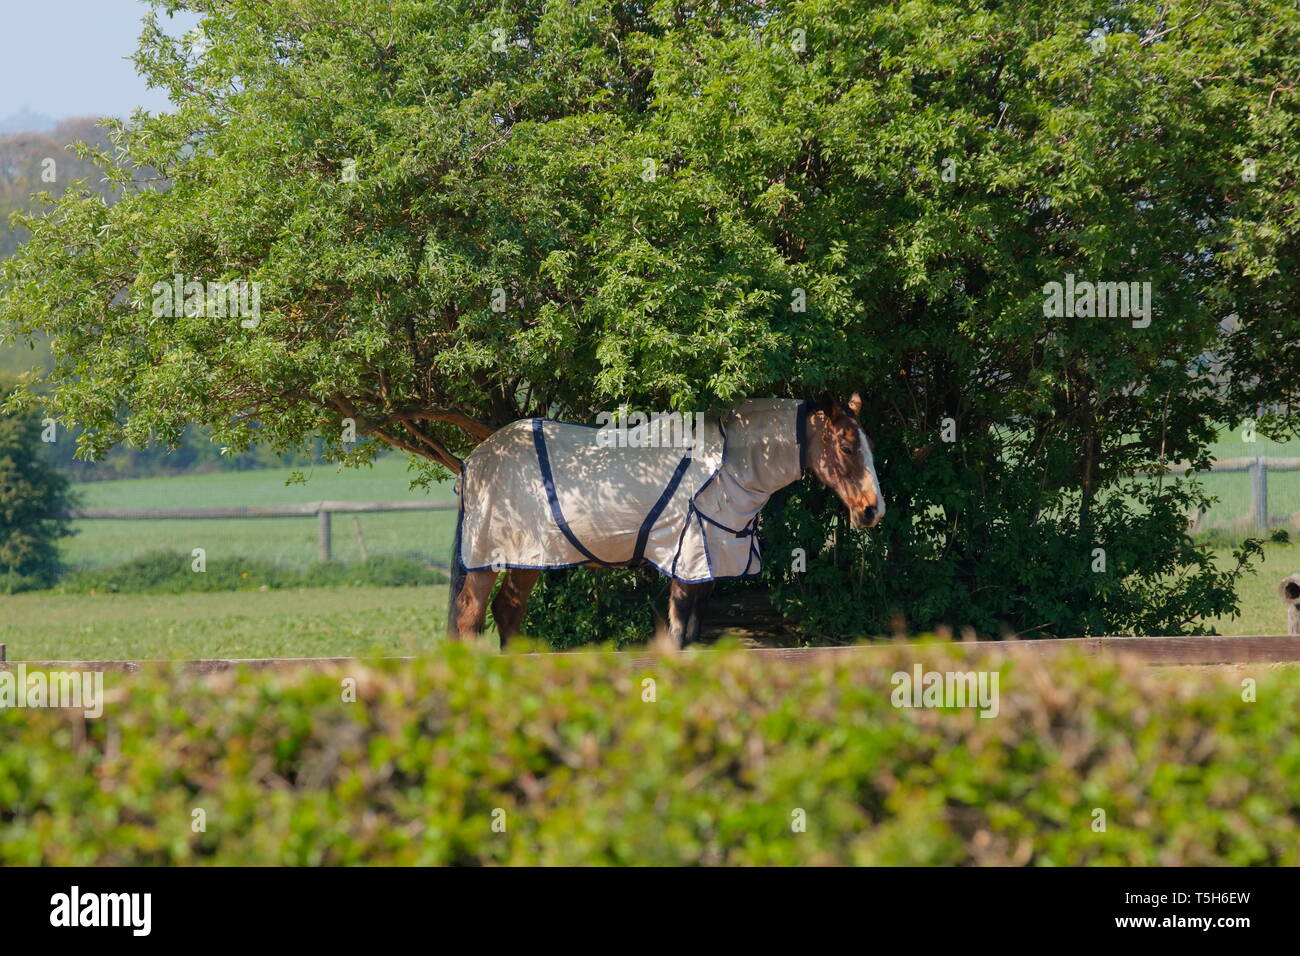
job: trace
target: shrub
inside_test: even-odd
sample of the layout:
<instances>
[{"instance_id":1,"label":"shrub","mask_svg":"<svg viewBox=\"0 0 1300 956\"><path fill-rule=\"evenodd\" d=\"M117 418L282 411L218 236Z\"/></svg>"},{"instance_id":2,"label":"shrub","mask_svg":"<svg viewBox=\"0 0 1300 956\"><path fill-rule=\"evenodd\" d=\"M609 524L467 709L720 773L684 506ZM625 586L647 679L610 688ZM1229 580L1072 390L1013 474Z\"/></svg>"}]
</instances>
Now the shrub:
<instances>
[{"instance_id":1,"label":"shrub","mask_svg":"<svg viewBox=\"0 0 1300 956\"><path fill-rule=\"evenodd\" d=\"M56 516L73 505L68 480L41 455L40 424L38 416L30 413L0 414L0 594L49 586L60 571L57 540L72 533L68 522ZM0 398L7 394L12 383L0 382Z\"/></svg>"},{"instance_id":2,"label":"shrub","mask_svg":"<svg viewBox=\"0 0 1300 956\"><path fill-rule=\"evenodd\" d=\"M530 597L524 624L525 633L545 635L550 648L563 649L588 644L610 644L617 647L644 643L656 630L656 609L665 616L667 612L668 581L656 572L619 569L574 568L569 570L542 573Z\"/></svg>"},{"instance_id":3,"label":"shrub","mask_svg":"<svg viewBox=\"0 0 1300 956\"><path fill-rule=\"evenodd\" d=\"M101 720L55 710L0 710L0 864L775 864L1296 865L1300 857L1300 688L1293 671L1262 671L1256 703L1243 702L1238 685L1209 672L1154 672L1126 659L968 657L957 647L893 646L805 667L744 652L688 655L648 661L596 654L482 656L456 644L418 663L353 664L275 674L241 671L200 678L165 669L107 675L107 689L121 688ZM919 662L936 671L993 668L1000 674L1000 714L988 720L967 709L894 709L889 675ZM341 679L356 679L357 702L342 700ZM190 831L195 807L206 811L206 831ZM643 700L646 677L656 680L656 701ZM1106 812L1105 832L1093 832L1094 810ZM802 809L807 832L791 827Z\"/></svg>"}]
</instances>

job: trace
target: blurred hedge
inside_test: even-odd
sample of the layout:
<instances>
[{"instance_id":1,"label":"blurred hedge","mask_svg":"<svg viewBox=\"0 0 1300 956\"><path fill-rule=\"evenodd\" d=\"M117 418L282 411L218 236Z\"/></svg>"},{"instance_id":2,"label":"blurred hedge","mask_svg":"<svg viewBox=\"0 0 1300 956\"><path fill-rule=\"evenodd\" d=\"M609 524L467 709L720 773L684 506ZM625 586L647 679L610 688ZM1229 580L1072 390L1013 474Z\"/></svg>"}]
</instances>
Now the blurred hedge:
<instances>
[{"instance_id":1,"label":"blurred hedge","mask_svg":"<svg viewBox=\"0 0 1300 956\"><path fill-rule=\"evenodd\" d=\"M984 720L972 710L910 710L891 707L889 675L921 661L931 670L968 670L982 665L951 647L894 647L809 668L726 651L635 666L627 655L483 656L457 645L423 661L274 674L241 672L193 679L168 671L105 675L113 699L101 720L50 710L0 710L0 862L30 864L636 863L641 864L1300 864L1300 683L1294 670L1259 670L1258 702L1243 703L1238 679L1200 672L1151 672L1132 662L1073 658L981 662L1001 671L1001 714ZM341 702L341 680L357 680L358 703ZM193 809L206 811L206 832L191 832ZM643 702L643 678L656 681L657 701ZM1094 808L1106 811L1107 831L1092 831ZM792 832L794 810L806 811L807 832ZM493 810L505 810L506 833L493 832Z\"/></svg>"}]
</instances>

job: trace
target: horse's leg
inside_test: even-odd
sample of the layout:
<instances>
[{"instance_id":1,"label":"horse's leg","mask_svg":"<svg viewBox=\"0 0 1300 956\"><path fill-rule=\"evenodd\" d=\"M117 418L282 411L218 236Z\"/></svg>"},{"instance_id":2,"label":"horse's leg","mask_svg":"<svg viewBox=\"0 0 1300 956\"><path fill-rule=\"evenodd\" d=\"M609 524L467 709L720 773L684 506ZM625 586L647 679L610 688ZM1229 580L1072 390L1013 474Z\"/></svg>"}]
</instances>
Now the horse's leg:
<instances>
[{"instance_id":1,"label":"horse's leg","mask_svg":"<svg viewBox=\"0 0 1300 956\"><path fill-rule=\"evenodd\" d=\"M690 587L697 588L686 630L686 644L694 643L699 641L705 608L714 586L714 581L706 581Z\"/></svg>"},{"instance_id":2,"label":"horse's leg","mask_svg":"<svg viewBox=\"0 0 1300 956\"><path fill-rule=\"evenodd\" d=\"M497 576L497 572L487 569L466 572L464 583L455 601L455 615L457 635L462 638L479 636L483 631L488 599Z\"/></svg>"},{"instance_id":3,"label":"horse's leg","mask_svg":"<svg viewBox=\"0 0 1300 956\"><path fill-rule=\"evenodd\" d=\"M506 571L504 581L492 605L492 613L500 638L500 646L503 651L509 638L519 633L529 595L540 575L540 571L535 569L511 568Z\"/></svg>"},{"instance_id":4,"label":"horse's leg","mask_svg":"<svg viewBox=\"0 0 1300 956\"><path fill-rule=\"evenodd\" d=\"M699 630L697 606L701 597L707 596L712 587L712 582L685 583L674 579L670 585L669 604L669 642L676 647L684 647L692 639L692 628L696 637Z\"/></svg>"}]
</instances>

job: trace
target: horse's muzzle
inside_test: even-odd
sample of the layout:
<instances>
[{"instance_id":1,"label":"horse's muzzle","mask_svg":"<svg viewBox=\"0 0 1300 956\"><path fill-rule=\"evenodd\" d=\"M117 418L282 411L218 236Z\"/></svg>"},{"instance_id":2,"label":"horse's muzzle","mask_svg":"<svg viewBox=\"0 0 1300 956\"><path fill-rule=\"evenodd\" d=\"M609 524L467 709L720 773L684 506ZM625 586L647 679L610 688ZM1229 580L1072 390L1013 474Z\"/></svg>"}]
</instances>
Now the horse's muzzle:
<instances>
[{"instance_id":1,"label":"horse's muzzle","mask_svg":"<svg viewBox=\"0 0 1300 956\"><path fill-rule=\"evenodd\" d=\"M878 522L880 518L880 511L878 507L874 505L851 512L851 521L854 527L860 529L864 529L874 527Z\"/></svg>"}]
</instances>

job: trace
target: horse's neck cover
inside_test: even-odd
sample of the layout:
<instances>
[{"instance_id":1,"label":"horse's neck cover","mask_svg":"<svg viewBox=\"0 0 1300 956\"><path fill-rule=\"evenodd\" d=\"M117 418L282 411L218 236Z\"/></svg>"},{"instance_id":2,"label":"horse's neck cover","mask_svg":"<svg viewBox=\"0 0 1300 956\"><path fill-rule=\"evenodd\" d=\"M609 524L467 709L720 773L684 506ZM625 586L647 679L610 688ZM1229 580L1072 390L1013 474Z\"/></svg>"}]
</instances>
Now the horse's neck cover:
<instances>
[{"instance_id":1,"label":"horse's neck cover","mask_svg":"<svg viewBox=\"0 0 1300 956\"><path fill-rule=\"evenodd\" d=\"M645 561L664 574L686 582L755 576L761 567L755 528L757 514L772 494L801 476L804 403L783 399L750 399L720 415L705 415L702 429L696 429L693 447L616 447L600 437L599 428L543 419L524 419L502 428L476 448L467 460L457 485L460 499L457 557L465 569L561 568L587 564L628 565Z\"/></svg>"}]
</instances>

